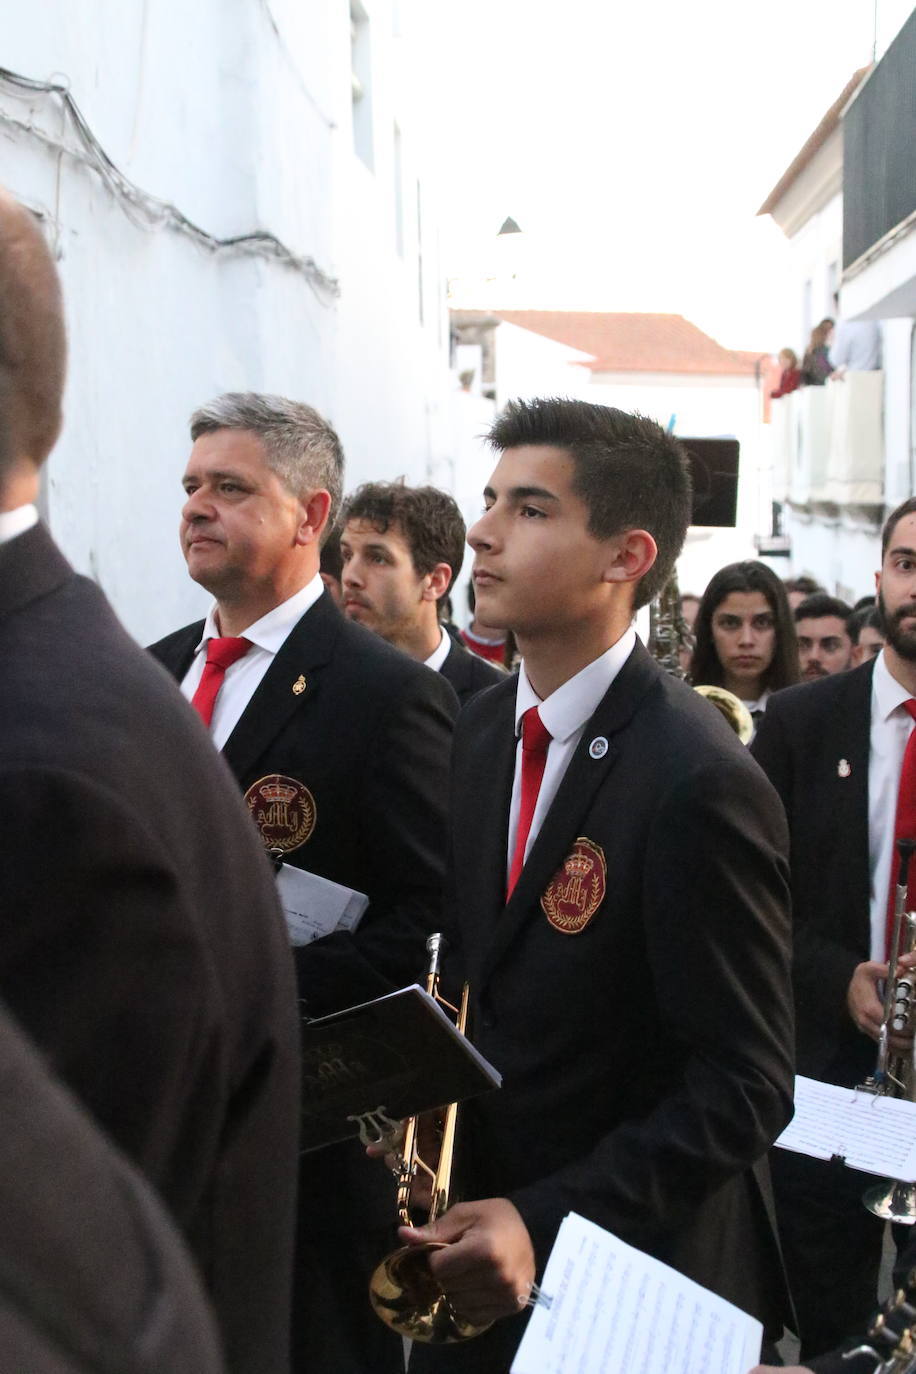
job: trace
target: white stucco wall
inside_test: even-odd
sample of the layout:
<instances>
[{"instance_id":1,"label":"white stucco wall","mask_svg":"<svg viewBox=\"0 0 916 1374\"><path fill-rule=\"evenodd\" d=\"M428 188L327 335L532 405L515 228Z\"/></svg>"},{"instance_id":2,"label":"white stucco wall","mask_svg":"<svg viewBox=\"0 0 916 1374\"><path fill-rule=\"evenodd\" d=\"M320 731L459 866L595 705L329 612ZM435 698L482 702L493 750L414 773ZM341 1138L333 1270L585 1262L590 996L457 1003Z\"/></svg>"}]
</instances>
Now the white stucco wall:
<instances>
[{"instance_id":1,"label":"white stucco wall","mask_svg":"<svg viewBox=\"0 0 916 1374\"><path fill-rule=\"evenodd\" d=\"M371 28L374 171L370 173L352 149L349 11L339 0L262 0L123 3L99 0L89 7L47 0L41 6L21 7L4 32L3 65L22 76L65 83L112 161L132 181L219 238L265 230L339 282L339 298L313 289L306 274L271 258L210 253L176 230L135 222L93 169L53 145L78 146L54 97L22 97L0 84L0 180L43 217L60 258L71 341L65 431L46 474L45 508L56 537L77 568L97 576L128 628L142 640L153 639L197 614L207 599L188 581L175 539L189 413L198 402L229 388L278 391L312 403L336 424L348 455L348 484L402 473L418 481L450 452L447 332L433 190L410 103L405 12L396 26L392 0L364 0ZM399 126L403 224L401 252L396 242L394 126ZM419 310L419 248L423 247L423 322ZM418 229L417 182L422 199L422 245Z\"/></svg>"}]
</instances>

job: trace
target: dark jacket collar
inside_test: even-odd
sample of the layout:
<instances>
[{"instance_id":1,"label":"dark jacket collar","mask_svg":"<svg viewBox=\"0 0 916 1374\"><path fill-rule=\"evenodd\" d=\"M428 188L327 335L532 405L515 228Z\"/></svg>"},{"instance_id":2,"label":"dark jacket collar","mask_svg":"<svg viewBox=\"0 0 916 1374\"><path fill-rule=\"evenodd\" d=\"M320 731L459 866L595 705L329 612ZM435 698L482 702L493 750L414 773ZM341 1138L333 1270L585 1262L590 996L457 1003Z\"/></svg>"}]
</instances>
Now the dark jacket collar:
<instances>
[{"instance_id":1,"label":"dark jacket collar","mask_svg":"<svg viewBox=\"0 0 916 1374\"><path fill-rule=\"evenodd\" d=\"M40 523L0 545L0 619L22 609L32 602L56 590L74 576L73 570L56 545L46 527Z\"/></svg>"}]
</instances>

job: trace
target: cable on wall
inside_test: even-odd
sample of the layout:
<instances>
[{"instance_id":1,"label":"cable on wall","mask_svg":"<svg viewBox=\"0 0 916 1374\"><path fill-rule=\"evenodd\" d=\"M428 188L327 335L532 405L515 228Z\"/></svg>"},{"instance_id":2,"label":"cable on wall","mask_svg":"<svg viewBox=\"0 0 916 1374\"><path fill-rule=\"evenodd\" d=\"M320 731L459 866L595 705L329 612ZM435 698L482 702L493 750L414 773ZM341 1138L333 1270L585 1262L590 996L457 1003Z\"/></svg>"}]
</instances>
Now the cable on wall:
<instances>
[{"instance_id":1,"label":"cable on wall","mask_svg":"<svg viewBox=\"0 0 916 1374\"><path fill-rule=\"evenodd\" d=\"M46 95L58 101L78 141L77 148L53 138L34 125L0 110L0 121L21 130L93 169L117 200L132 223L141 228L168 228L184 234L207 251L254 256L279 262L304 276L319 300L326 305L341 293L338 280L321 269L313 258L296 254L271 232L262 230L225 238L216 237L192 221L170 202L159 199L134 184L113 162L91 129L67 86L61 83L35 80L0 67L0 83L17 91Z\"/></svg>"}]
</instances>

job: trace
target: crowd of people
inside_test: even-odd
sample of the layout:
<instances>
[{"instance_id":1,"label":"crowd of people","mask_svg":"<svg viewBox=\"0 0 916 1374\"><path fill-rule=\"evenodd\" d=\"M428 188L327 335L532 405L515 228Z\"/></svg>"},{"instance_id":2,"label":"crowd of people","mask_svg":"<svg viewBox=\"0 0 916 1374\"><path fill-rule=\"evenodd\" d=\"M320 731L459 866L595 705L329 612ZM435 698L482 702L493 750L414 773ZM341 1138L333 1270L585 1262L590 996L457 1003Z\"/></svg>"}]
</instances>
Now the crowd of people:
<instances>
[{"instance_id":1,"label":"crowd of people","mask_svg":"<svg viewBox=\"0 0 916 1374\"><path fill-rule=\"evenodd\" d=\"M459 1345L412 1344L411 1374L508 1374L560 1222L576 1210L759 1318L769 1359L786 1325L799 1331L807 1359L863 1328L875 1300L876 1228L851 1208L858 1179L808 1159L771 1177L767 1153L791 1117L794 1068L836 1083L863 1077L880 1024L889 846L916 682L916 500L886 523L877 604L854 610L813 585L785 585L760 562L725 567L697 599L689 679L734 693L758 723L750 751L716 711L639 643L632 620L668 584L691 518L690 466L678 441L649 419L581 401L511 401L488 434L495 464L470 531L448 494L396 480L367 483L344 497L344 455L334 428L305 402L249 392L204 401L192 415L178 526L189 577L213 598L206 616L142 650L124 635L98 587L72 571L36 513L40 474L60 429L66 346L58 275L35 219L3 194L0 198L0 1072L2 1185L12 1222L0 1237L0 1364L41 1374L158 1370L248 1374L404 1374L404 1342L370 1311L367 1278L392 1245L425 1246L431 1282L480 1336ZM461 1198L435 1221L397 1228L391 1170L354 1140L299 1154L300 1024L417 981L432 930L445 931L448 985L469 984L472 1038L502 1075L502 1088L464 1103L458 1145ZM307 885L324 880L366 899L360 924L305 943L283 917L274 876L278 866ZM473 553L474 620L464 636L449 626L446 601L468 537Z\"/></svg>"},{"instance_id":2,"label":"crowd of people","mask_svg":"<svg viewBox=\"0 0 916 1374\"><path fill-rule=\"evenodd\" d=\"M723 688L744 703L756 723L760 720L772 693L801 682L810 682L860 665L878 655L885 643L882 618L874 596L865 595L853 605L827 593L812 577L802 576L781 581L769 567L758 561L746 561L722 567L711 579L702 597L687 592L679 598L686 634L680 662L693 686L710 685Z\"/></svg>"}]
</instances>

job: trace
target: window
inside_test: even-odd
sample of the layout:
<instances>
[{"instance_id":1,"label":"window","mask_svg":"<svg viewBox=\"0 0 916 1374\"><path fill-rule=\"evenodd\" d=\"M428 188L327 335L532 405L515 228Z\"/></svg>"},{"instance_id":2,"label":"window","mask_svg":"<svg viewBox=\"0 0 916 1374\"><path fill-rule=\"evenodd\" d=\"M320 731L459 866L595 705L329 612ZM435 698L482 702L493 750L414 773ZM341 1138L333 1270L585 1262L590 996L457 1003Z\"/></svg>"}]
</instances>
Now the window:
<instances>
[{"instance_id":1,"label":"window","mask_svg":"<svg viewBox=\"0 0 916 1374\"><path fill-rule=\"evenodd\" d=\"M372 112L370 21L361 0L350 0L351 48L351 88L354 150L368 168L374 171L373 123Z\"/></svg>"}]
</instances>

